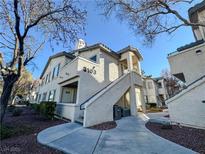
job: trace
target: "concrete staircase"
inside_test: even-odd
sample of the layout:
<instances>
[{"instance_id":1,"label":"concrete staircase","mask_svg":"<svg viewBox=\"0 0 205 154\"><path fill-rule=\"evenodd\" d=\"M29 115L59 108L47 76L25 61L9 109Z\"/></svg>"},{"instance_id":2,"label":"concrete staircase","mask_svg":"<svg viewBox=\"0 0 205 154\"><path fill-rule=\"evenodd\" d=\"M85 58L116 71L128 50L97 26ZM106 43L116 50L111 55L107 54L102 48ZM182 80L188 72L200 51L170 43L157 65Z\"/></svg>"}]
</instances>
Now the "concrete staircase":
<instances>
[{"instance_id":1,"label":"concrete staircase","mask_svg":"<svg viewBox=\"0 0 205 154\"><path fill-rule=\"evenodd\" d=\"M83 125L84 127L88 127L93 125L108 121L112 121L113 119L113 105L117 103L117 102L126 92L130 87L131 85L130 78L130 74L132 73L127 73L116 80L105 88L99 92L84 104L84 110Z\"/></svg>"},{"instance_id":2,"label":"concrete staircase","mask_svg":"<svg viewBox=\"0 0 205 154\"><path fill-rule=\"evenodd\" d=\"M187 88L183 90L179 93L173 97L165 101L168 107L168 111L172 122L177 123L182 125L205 129L205 103L205 75L200 78L196 80L186 87Z\"/></svg>"},{"instance_id":3,"label":"concrete staircase","mask_svg":"<svg viewBox=\"0 0 205 154\"><path fill-rule=\"evenodd\" d=\"M82 111L78 117L75 121L79 123L83 124L84 127L87 127L101 123L114 120L113 119L113 105L116 104L119 99L130 89L131 85L137 85L142 86L142 80L140 75L134 72L128 72L109 84L105 87L97 92L80 105L80 110ZM131 82L131 77L132 79L132 83Z\"/></svg>"}]
</instances>

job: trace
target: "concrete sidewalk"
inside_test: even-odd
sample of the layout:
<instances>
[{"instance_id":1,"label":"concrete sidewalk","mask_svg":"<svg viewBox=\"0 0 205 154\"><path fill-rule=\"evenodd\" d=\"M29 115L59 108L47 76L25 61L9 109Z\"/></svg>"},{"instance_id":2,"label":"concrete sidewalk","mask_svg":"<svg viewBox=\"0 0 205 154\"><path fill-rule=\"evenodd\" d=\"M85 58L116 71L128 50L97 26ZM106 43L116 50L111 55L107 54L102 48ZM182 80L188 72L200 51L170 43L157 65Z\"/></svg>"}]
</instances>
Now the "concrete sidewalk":
<instances>
[{"instance_id":1,"label":"concrete sidewalk","mask_svg":"<svg viewBox=\"0 0 205 154\"><path fill-rule=\"evenodd\" d=\"M69 123L56 126L49 128L44 130L38 134L37 138L40 143L57 149L66 153L77 154L123 154L165 154L163 153L170 154L191 154L195 152L162 138L154 134L148 130L145 126L145 118L141 115L135 117L127 117L117 121L117 127L113 129L105 131L100 131L84 128L79 124L73 123Z\"/></svg>"}]
</instances>

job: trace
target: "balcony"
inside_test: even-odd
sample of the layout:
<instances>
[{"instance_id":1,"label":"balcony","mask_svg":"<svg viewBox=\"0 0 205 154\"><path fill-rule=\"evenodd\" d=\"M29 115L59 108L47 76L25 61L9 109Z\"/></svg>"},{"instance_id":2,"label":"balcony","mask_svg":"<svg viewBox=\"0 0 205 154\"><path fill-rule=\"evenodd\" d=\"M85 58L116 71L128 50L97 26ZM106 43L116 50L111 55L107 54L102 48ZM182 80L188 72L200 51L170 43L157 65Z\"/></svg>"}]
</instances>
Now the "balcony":
<instances>
[{"instance_id":1,"label":"balcony","mask_svg":"<svg viewBox=\"0 0 205 154\"><path fill-rule=\"evenodd\" d=\"M99 64L93 62L81 57L76 57L75 59L67 64L64 65L60 71L60 75L58 81L58 83L61 83L67 80L80 76L80 72L85 72L90 74L94 76L96 76L100 69L99 68Z\"/></svg>"},{"instance_id":2,"label":"balcony","mask_svg":"<svg viewBox=\"0 0 205 154\"><path fill-rule=\"evenodd\" d=\"M133 73L134 81L135 84L141 86L143 86L143 83L142 78L140 74L134 71L131 73Z\"/></svg>"}]
</instances>

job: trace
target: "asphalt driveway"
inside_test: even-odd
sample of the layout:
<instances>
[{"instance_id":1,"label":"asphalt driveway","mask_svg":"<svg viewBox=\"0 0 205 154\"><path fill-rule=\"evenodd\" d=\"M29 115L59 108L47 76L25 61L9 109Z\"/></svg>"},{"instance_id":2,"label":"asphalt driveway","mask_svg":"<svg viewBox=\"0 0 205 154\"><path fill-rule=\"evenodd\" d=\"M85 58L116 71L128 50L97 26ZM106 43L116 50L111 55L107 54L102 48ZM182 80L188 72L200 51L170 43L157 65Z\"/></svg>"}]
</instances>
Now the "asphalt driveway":
<instances>
[{"instance_id":1,"label":"asphalt driveway","mask_svg":"<svg viewBox=\"0 0 205 154\"><path fill-rule=\"evenodd\" d=\"M179 154L191 154L195 152L160 137L156 135L151 132L145 127L146 119L143 115L140 115L136 117L127 117L117 121L117 127L111 130L101 131L84 128L80 124L72 123L64 124L56 126L46 129L39 133L37 138L40 143L67 153L74 154L139 154L174 154L172 153Z\"/></svg>"}]
</instances>

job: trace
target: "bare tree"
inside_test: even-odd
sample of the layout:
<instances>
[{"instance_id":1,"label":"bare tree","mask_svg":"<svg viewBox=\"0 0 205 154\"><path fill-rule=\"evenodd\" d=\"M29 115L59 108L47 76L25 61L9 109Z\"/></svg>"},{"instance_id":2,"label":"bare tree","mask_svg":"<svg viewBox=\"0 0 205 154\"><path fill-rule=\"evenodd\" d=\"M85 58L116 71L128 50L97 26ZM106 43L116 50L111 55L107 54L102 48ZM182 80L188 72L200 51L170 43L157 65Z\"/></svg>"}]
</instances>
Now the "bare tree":
<instances>
[{"instance_id":1,"label":"bare tree","mask_svg":"<svg viewBox=\"0 0 205 154\"><path fill-rule=\"evenodd\" d=\"M186 4L190 5L193 4L194 0L105 0L103 1L98 3L99 5L103 10L103 14L107 16L109 16L114 12L121 21L126 21L134 31L136 34L140 34L145 37L145 42L147 43L151 43L155 38L158 34L166 32L167 33L172 33L181 27L185 27L183 26L190 27L196 27L201 26L205 27L205 20L200 22L195 23L190 21L187 18L180 14L180 11L176 9L179 4Z\"/></svg>"},{"instance_id":2,"label":"bare tree","mask_svg":"<svg viewBox=\"0 0 205 154\"><path fill-rule=\"evenodd\" d=\"M84 31L84 28L86 13L84 10L79 9L79 3L74 0L57 0L59 1L51 0L0 0L0 49L3 50L0 54L0 73L3 78L4 82L3 89L0 101L0 108L1 112L0 116L1 122L2 122L7 105L14 85L18 80L22 73L23 68L29 64L36 55L46 41L51 41L61 42L65 44L76 40L79 33Z\"/></svg>"},{"instance_id":3,"label":"bare tree","mask_svg":"<svg viewBox=\"0 0 205 154\"><path fill-rule=\"evenodd\" d=\"M180 81L180 80L175 77L171 74L169 70L165 69L166 70L162 70L161 75L165 80L166 78L166 86L165 84L169 97L171 97L175 95L181 91L184 87L185 85L181 82Z\"/></svg>"},{"instance_id":4,"label":"bare tree","mask_svg":"<svg viewBox=\"0 0 205 154\"><path fill-rule=\"evenodd\" d=\"M15 102L15 97L17 96L21 96L19 97L25 98L29 95L30 89L32 85L33 81L32 74L28 71L25 69L23 69L21 75L21 76L18 80L14 85L13 90L12 88L12 93L10 99L11 102L9 102L13 105Z\"/></svg>"}]
</instances>

